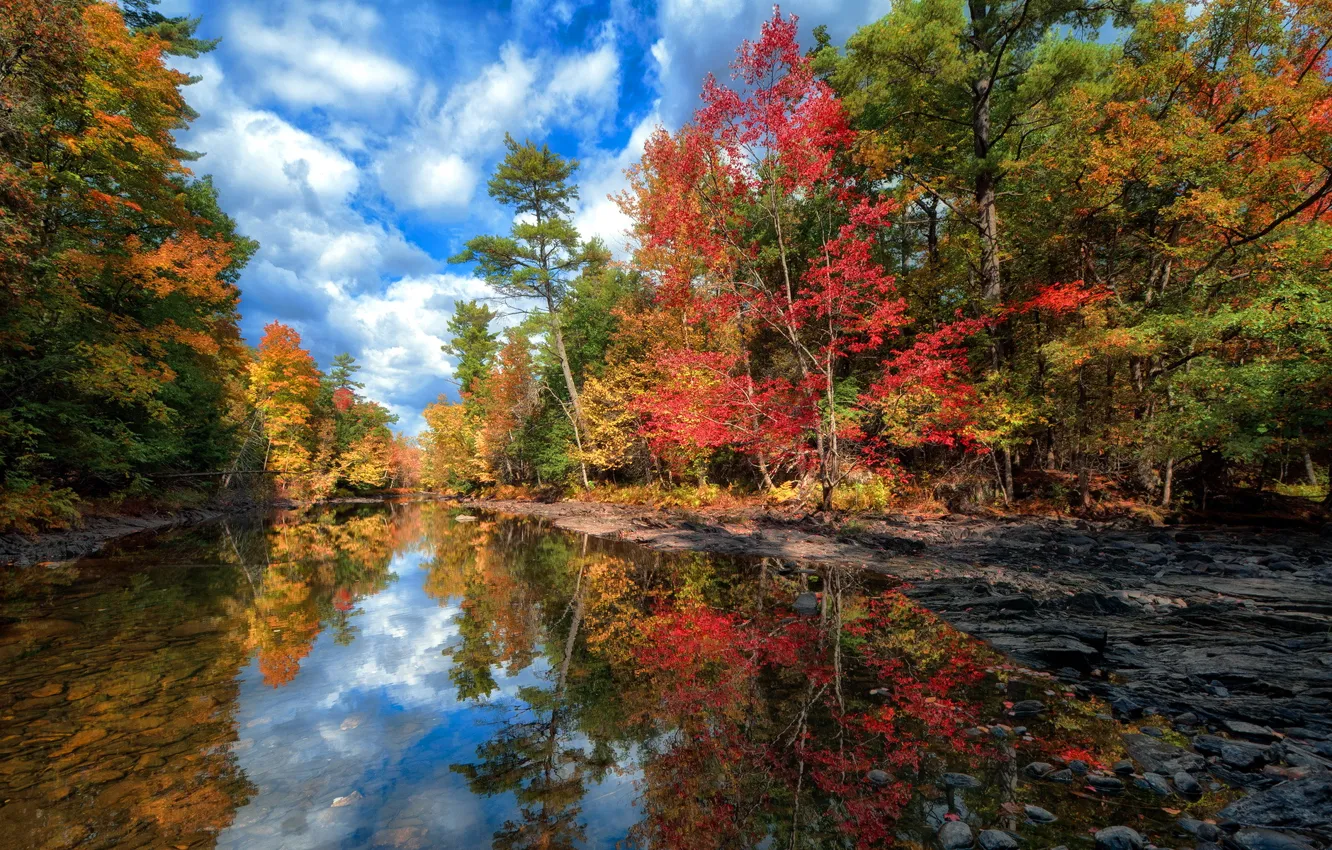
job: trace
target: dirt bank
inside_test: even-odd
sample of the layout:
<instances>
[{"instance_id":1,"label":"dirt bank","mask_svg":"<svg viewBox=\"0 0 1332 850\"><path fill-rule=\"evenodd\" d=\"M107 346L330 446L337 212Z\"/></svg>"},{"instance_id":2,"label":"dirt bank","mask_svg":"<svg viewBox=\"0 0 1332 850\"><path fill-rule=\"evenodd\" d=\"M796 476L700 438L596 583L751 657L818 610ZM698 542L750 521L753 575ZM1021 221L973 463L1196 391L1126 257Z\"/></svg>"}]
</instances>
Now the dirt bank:
<instances>
[{"instance_id":1,"label":"dirt bank","mask_svg":"<svg viewBox=\"0 0 1332 850\"><path fill-rule=\"evenodd\" d=\"M1042 518L882 517L837 529L761 511L690 513L578 502L540 503L482 501L465 503L473 507L544 518L560 528L670 550L683 549L861 567L892 575L909 584L908 593L961 629L983 639L1027 666L1042 668L1112 700L1118 714L1133 718L1148 712L1197 717L1200 723L1251 722L1313 743L1332 758L1332 536L1306 531L1206 526L1155 529Z\"/></svg>"},{"instance_id":2,"label":"dirt bank","mask_svg":"<svg viewBox=\"0 0 1332 850\"><path fill-rule=\"evenodd\" d=\"M53 531L34 535L0 534L0 566L23 566L42 562L68 560L94 553L109 541L134 534L161 531L176 527L196 524L219 518L234 511L220 509L190 509L180 511L154 513L130 516L87 516L80 527Z\"/></svg>"}]
</instances>

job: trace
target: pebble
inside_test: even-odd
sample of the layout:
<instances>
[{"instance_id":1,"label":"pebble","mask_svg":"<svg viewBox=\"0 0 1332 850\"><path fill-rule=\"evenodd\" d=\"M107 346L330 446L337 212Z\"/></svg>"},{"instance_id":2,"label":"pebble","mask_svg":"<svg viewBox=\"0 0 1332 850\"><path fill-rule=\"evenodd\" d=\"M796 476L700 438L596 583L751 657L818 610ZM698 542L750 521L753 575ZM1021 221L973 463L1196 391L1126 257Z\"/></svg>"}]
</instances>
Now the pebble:
<instances>
[{"instance_id":1,"label":"pebble","mask_svg":"<svg viewBox=\"0 0 1332 850\"><path fill-rule=\"evenodd\" d=\"M1096 850L1144 850L1144 841L1141 835L1135 830L1126 826L1112 826L1097 831L1094 836Z\"/></svg>"},{"instance_id":2,"label":"pebble","mask_svg":"<svg viewBox=\"0 0 1332 850\"><path fill-rule=\"evenodd\" d=\"M363 799L363 795L358 791L353 791L351 794L335 798L330 806L336 808L351 805Z\"/></svg>"}]
</instances>

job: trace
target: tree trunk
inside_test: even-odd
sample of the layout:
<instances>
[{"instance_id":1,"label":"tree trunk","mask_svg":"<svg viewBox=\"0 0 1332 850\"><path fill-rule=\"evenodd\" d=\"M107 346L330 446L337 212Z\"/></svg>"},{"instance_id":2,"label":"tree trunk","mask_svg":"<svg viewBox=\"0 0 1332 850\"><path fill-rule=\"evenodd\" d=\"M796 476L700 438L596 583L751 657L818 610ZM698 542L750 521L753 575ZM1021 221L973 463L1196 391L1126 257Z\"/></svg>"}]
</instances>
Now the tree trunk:
<instances>
[{"instance_id":1,"label":"tree trunk","mask_svg":"<svg viewBox=\"0 0 1332 850\"><path fill-rule=\"evenodd\" d=\"M558 314L555 309L553 298L548 295L546 299L551 322L556 351L569 395L574 414L573 425L576 433L575 438L581 450L582 436L586 431L579 395L571 369L563 337ZM586 464L580 459L579 463L582 482L585 489L590 487Z\"/></svg>"},{"instance_id":2,"label":"tree trunk","mask_svg":"<svg viewBox=\"0 0 1332 850\"><path fill-rule=\"evenodd\" d=\"M1309 484L1315 486L1319 484L1314 463L1308 448L1304 448L1302 451L1306 475Z\"/></svg>"},{"instance_id":3,"label":"tree trunk","mask_svg":"<svg viewBox=\"0 0 1332 850\"><path fill-rule=\"evenodd\" d=\"M1164 477L1162 503L1162 507L1169 507L1172 499L1172 493L1174 460L1173 457L1167 460Z\"/></svg>"},{"instance_id":4,"label":"tree trunk","mask_svg":"<svg viewBox=\"0 0 1332 850\"><path fill-rule=\"evenodd\" d=\"M983 299L997 304L1002 298L999 252L999 227L996 203L996 192L998 177L992 165L986 161L990 152L991 136L991 95L992 81L987 75L972 82L972 114L973 152L979 164L974 183L978 235L980 240L980 278ZM983 4L972 2L973 26L977 26L979 18L984 16Z\"/></svg>"}]
</instances>

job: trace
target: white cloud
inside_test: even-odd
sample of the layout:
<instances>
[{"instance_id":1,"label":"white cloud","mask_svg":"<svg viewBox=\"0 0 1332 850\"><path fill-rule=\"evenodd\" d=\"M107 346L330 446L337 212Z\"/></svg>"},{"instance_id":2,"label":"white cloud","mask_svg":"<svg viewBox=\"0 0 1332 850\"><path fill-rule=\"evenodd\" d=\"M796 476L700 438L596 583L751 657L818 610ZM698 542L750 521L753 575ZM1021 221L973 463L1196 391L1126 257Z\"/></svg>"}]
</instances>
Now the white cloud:
<instances>
[{"instance_id":1,"label":"white cloud","mask_svg":"<svg viewBox=\"0 0 1332 850\"><path fill-rule=\"evenodd\" d=\"M287 6L273 22L272 9L267 17L240 6L228 18L228 34L256 73L255 81L263 89L290 105L331 107L358 111L377 108L388 98L400 98L408 94L415 78L409 69L375 49L369 40L380 27L379 14L372 8L349 2L319 2Z\"/></svg>"},{"instance_id":2,"label":"white cloud","mask_svg":"<svg viewBox=\"0 0 1332 850\"><path fill-rule=\"evenodd\" d=\"M574 223L584 238L599 237L619 256L624 256L630 221L611 196L623 191L626 183L624 172L641 158L646 141L662 122L656 108L635 126L625 147L618 152L587 158L580 175L580 204L575 214Z\"/></svg>"},{"instance_id":3,"label":"white cloud","mask_svg":"<svg viewBox=\"0 0 1332 850\"><path fill-rule=\"evenodd\" d=\"M463 210L471 201L482 172L497 155L506 132L518 137L541 136L554 125L591 133L615 110L619 89L620 61L612 31L606 29L593 49L564 56L527 55L512 41L501 46L498 60L485 67L475 78L455 86L436 108L427 96L414 129L382 153L375 167L385 193L401 208L430 211Z\"/></svg>"}]
</instances>

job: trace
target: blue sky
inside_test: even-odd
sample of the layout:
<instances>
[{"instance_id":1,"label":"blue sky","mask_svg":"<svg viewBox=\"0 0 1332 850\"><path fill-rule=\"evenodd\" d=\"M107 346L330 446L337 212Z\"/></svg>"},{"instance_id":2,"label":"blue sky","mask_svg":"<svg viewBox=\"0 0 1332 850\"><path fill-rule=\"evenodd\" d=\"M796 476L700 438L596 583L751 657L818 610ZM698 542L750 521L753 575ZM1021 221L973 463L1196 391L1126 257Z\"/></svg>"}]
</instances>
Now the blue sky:
<instances>
[{"instance_id":1,"label":"blue sky","mask_svg":"<svg viewBox=\"0 0 1332 850\"><path fill-rule=\"evenodd\" d=\"M242 331L254 343L274 318L296 327L322 366L342 350L360 359L366 394L390 406L408 434L420 430L420 410L443 392L454 398L450 362L439 349L454 300L489 295L467 268L445 262L472 235L507 231L511 217L486 196L485 181L502 152L504 134L541 141L582 162L576 223L585 236L597 235L622 250L624 221L607 195L623 187L623 170L638 159L643 141L656 125L676 129L694 110L705 73L724 75L740 39L754 37L773 6L760 0L663 0L654 4L619 0L488 3L427 0L163 0L162 12L202 17L200 36L223 38L215 52L176 64L201 78L186 94L201 116L181 138L187 148L204 154L193 170L214 176L224 207L262 248L242 277ZM887 0L784 2L783 12L798 14L805 43L814 25L827 24L836 42L886 12Z\"/></svg>"}]
</instances>

